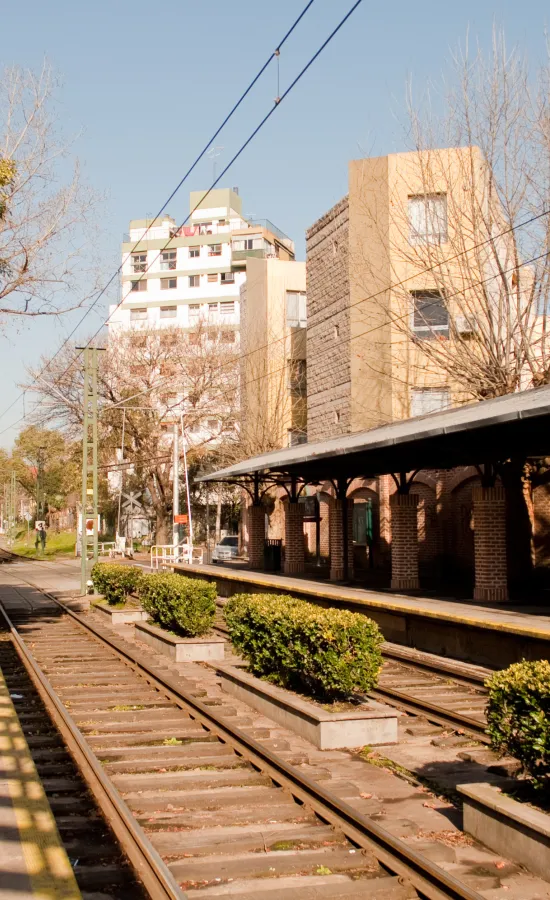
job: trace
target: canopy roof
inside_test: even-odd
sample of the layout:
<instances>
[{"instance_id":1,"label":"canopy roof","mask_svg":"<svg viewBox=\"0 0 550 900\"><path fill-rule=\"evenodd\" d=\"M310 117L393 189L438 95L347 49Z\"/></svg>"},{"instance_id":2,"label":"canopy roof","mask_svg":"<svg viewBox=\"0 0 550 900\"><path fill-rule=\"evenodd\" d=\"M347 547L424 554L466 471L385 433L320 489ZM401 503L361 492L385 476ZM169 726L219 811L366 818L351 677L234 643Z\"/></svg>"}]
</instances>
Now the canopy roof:
<instances>
[{"instance_id":1,"label":"canopy roof","mask_svg":"<svg viewBox=\"0 0 550 900\"><path fill-rule=\"evenodd\" d=\"M371 476L430 468L442 468L500 461L519 454L530 457L550 455L550 385L401 421L369 430L265 453L204 476L198 480L204 482L231 482L248 481L252 475L280 474L310 480L322 480L339 477Z\"/></svg>"}]
</instances>

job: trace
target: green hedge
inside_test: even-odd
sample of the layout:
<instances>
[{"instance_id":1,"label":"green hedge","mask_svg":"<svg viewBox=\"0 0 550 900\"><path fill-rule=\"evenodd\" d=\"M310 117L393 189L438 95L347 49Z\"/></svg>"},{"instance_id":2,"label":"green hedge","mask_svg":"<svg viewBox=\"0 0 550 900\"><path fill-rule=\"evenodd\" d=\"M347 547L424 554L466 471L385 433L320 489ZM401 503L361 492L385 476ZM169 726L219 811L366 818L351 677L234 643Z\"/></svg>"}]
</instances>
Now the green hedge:
<instances>
[{"instance_id":1,"label":"green hedge","mask_svg":"<svg viewBox=\"0 0 550 900\"><path fill-rule=\"evenodd\" d=\"M215 615L217 590L215 585L200 579L193 579L170 573L144 574L140 580L138 594L143 607L155 622L180 635L191 637L203 635L212 627Z\"/></svg>"},{"instance_id":2,"label":"green hedge","mask_svg":"<svg viewBox=\"0 0 550 900\"><path fill-rule=\"evenodd\" d=\"M92 567L91 578L97 592L104 595L109 604L114 604L125 601L129 595L136 590L142 575L142 570L134 566L109 563L97 563Z\"/></svg>"},{"instance_id":3,"label":"green hedge","mask_svg":"<svg viewBox=\"0 0 550 900\"><path fill-rule=\"evenodd\" d=\"M531 662L523 661L493 675L486 683L489 693L487 712L488 731L494 750L506 753L516 758L538 786L550 787L550 662L545 660Z\"/></svg>"},{"instance_id":4,"label":"green hedge","mask_svg":"<svg viewBox=\"0 0 550 900\"><path fill-rule=\"evenodd\" d=\"M375 686L382 661L380 648L383 638L376 623L362 615L343 610L321 608L286 595L252 594L239 594L229 599L224 608L224 615L234 647L246 658L253 673L267 678L273 682L316 698L330 700L348 697L355 691L368 691Z\"/></svg>"}]
</instances>

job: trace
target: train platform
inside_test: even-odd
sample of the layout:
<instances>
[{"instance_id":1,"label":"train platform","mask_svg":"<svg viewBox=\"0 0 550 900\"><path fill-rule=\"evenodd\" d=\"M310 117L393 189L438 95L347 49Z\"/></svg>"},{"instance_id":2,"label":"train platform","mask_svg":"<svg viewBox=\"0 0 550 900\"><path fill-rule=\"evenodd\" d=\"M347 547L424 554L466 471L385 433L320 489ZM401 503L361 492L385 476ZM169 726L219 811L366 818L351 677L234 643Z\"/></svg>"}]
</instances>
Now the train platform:
<instances>
[{"instance_id":1,"label":"train platform","mask_svg":"<svg viewBox=\"0 0 550 900\"><path fill-rule=\"evenodd\" d=\"M217 584L219 594L226 597L239 592L282 592L326 606L333 605L364 613L378 623L387 641L497 669L522 659L550 658L550 611L528 612L516 607L499 606L483 607L478 604L434 598L386 593L314 580L255 571L234 566L181 564L173 567L178 572L207 578Z\"/></svg>"},{"instance_id":2,"label":"train platform","mask_svg":"<svg viewBox=\"0 0 550 900\"><path fill-rule=\"evenodd\" d=\"M0 900L76 900L81 897L73 871L63 846L48 802L29 750L13 701L2 675L0 673Z\"/></svg>"}]
</instances>

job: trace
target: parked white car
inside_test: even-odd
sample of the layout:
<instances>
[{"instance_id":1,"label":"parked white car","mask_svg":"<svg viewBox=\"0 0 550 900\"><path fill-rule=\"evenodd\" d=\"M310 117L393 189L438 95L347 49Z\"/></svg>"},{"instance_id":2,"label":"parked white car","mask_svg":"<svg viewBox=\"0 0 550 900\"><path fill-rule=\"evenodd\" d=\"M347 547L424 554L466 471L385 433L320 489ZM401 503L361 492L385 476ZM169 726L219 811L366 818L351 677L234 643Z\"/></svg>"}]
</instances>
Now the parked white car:
<instances>
[{"instance_id":1,"label":"parked white car","mask_svg":"<svg viewBox=\"0 0 550 900\"><path fill-rule=\"evenodd\" d=\"M220 543L216 544L212 554L212 562L224 561L236 558L238 554L238 536L233 536L229 535L221 539Z\"/></svg>"}]
</instances>

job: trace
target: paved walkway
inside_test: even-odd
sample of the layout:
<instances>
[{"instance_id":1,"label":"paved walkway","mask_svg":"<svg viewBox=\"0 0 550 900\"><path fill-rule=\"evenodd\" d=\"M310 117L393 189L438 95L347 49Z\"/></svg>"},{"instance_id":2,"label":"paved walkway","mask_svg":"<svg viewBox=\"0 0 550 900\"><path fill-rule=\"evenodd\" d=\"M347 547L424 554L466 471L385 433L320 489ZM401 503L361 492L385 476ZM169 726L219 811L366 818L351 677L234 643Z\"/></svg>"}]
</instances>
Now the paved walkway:
<instances>
[{"instance_id":1,"label":"paved walkway","mask_svg":"<svg viewBox=\"0 0 550 900\"><path fill-rule=\"evenodd\" d=\"M0 900L78 900L81 896L70 864L61 842L53 816L28 748L12 699L20 700L21 696L11 695L1 674L0 677ZM0 634L0 642L8 637Z\"/></svg>"}]
</instances>

